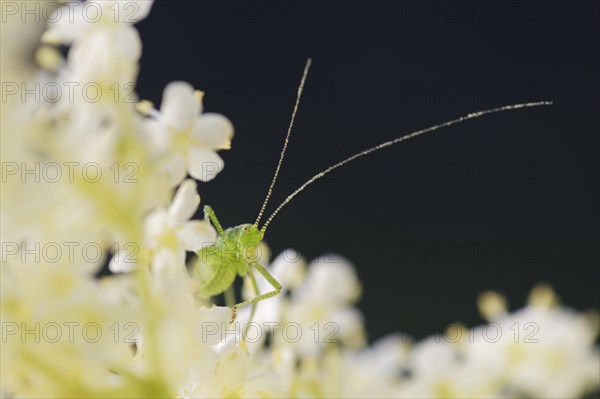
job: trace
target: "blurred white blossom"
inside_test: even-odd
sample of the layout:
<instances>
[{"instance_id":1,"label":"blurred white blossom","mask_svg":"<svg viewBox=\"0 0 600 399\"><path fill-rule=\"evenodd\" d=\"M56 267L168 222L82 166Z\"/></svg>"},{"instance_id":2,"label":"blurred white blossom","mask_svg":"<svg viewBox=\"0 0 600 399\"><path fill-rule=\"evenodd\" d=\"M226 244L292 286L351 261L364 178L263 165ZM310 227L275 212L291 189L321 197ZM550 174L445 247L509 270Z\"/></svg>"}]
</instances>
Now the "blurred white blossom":
<instances>
[{"instance_id":1,"label":"blurred white blossom","mask_svg":"<svg viewBox=\"0 0 600 399\"><path fill-rule=\"evenodd\" d=\"M194 180L188 179L181 184L176 193L171 204L168 208L159 207L146 216L144 226L144 248L148 251L150 260L153 265L155 271L164 270L171 265L185 265L185 251L195 252L207 245L214 243L217 233L207 220L189 220L195 214L200 202L200 198L196 190L196 184ZM130 271L145 259L138 256L139 246L130 246L121 253L116 253L109 266L111 272L123 272Z\"/></svg>"},{"instance_id":2,"label":"blurred white blossom","mask_svg":"<svg viewBox=\"0 0 600 399\"><path fill-rule=\"evenodd\" d=\"M3 103L1 152L3 168L0 217L2 242L1 291L2 350L0 354L1 397L137 398L294 397L516 398L580 397L599 389L598 312L582 313L561 305L551 286L535 286L525 307L509 313L505 298L494 292L483 293L478 304L488 323L470 328L454 324L457 340L438 335L416 342L400 332L368 344L364 322L369 319L356 308L362 287L351 263L340 256L326 255L307 262L296 252L288 249L271 261L267 244L261 242L258 260L282 285L281 294L240 310L233 324L231 309L195 295L195 283L186 263L186 252L195 252L219 239L208 220L193 220L201 200L194 180L209 181L225 167L216 151L229 148L234 132L230 121L220 114L202 113L202 95L185 82L172 82L165 88L159 112L148 102L133 103L112 98L90 103L80 93L70 102L55 97L33 101L9 94ZM24 23L12 14L2 26L2 79L17 84L33 85L44 82L95 82L103 89L137 80L142 44L134 25L148 15L153 1L91 1L63 3L48 26ZM79 173L55 181L41 175L44 168L94 164L105 178L93 179ZM241 296L247 300L257 295L248 275ZM256 272L258 293L269 292L274 288ZM70 45L66 59L52 45ZM86 244L97 250L97 257L80 250ZM54 259L40 248L55 248ZM22 164L34 172L21 175ZM386 312L390 316L401 320L402 314Z\"/></svg>"}]
</instances>

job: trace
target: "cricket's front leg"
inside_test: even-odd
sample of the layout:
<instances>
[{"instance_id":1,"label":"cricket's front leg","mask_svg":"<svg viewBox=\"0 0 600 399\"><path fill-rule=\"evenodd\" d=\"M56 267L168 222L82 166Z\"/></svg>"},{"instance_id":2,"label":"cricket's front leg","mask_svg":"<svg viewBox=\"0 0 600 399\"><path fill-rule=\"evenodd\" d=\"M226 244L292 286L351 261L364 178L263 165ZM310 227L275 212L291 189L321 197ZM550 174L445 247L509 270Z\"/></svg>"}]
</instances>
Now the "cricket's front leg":
<instances>
[{"instance_id":1,"label":"cricket's front leg","mask_svg":"<svg viewBox=\"0 0 600 399\"><path fill-rule=\"evenodd\" d=\"M232 316L231 323L235 320L237 314L237 310L242 307L249 305L254 305L258 302L272 297L280 293L282 287L276 279L262 266L254 260L250 260L247 262L262 275L275 289L272 291L259 295L254 298L244 301L235 305L232 309ZM252 279L254 279L250 269L249 273Z\"/></svg>"},{"instance_id":2,"label":"cricket's front leg","mask_svg":"<svg viewBox=\"0 0 600 399\"><path fill-rule=\"evenodd\" d=\"M219 234L222 238L225 238L225 234L223 229L219 221L218 220L214 211L210 206L207 205L203 207L205 219L208 218L216 229Z\"/></svg>"}]
</instances>

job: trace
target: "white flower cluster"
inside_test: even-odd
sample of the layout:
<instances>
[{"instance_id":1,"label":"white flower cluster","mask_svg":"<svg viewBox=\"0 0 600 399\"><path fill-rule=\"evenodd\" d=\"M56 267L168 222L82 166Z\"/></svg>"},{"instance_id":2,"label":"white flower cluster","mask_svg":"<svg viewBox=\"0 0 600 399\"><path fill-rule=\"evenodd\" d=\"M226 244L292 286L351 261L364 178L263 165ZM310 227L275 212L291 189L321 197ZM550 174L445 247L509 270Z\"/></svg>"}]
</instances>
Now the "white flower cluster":
<instances>
[{"instance_id":1,"label":"white flower cluster","mask_svg":"<svg viewBox=\"0 0 600 399\"><path fill-rule=\"evenodd\" d=\"M361 313L353 305L361 295L361 285L348 261L336 256L319 257L308 265L294 251L286 251L270 263L266 245L261 260L283 286L282 293L259 304L254 313L250 307L241 308L234 323L230 323L232 311L195 295L195 283L186 267L186 255L214 242L218 234L208 221L193 219L200 203L196 181L209 182L224 166L216 151L229 149L234 130L227 117L202 112L202 94L181 81L166 86L159 111L148 101L139 101L134 90L142 45L133 24L145 18L153 5L151 0L100 1L79 2L17 2L3 9L2 39L2 155L1 226L2 237L1 302L2 345L0 377L2 397L110 398L319 397L504 397L577 397L599 388L598 317L559 306L551 288L542 285L533 290L527 307L508 314L503 298L491 292L482 296L478 304L490 323L469 329L457 323L444 334L415 343L397 333L368 346ZM254 294L250 281L244 281L243 295L248 298ZM260 293L272 289L266 281L258 280ZM43 18L22 18L34 8ZM106 263L112 274L99 272ZM402 318L390 309L389 317Z\"/></svg>"}]
</instances>

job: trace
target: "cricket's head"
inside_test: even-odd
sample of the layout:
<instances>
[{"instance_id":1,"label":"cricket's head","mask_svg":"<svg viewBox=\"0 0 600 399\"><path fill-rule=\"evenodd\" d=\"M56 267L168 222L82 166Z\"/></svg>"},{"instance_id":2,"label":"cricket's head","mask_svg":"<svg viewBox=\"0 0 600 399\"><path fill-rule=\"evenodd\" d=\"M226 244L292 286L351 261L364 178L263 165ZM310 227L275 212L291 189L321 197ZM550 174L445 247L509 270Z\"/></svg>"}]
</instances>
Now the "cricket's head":
<instances>
[{"instance_id":1,"label":"cricket's head","mask_svg":"<svg viewBox=\"0 0 600 399\"><path fill-rule=\"evenodd\" d=\"M240 246L248 251L256 251L261 240L263 239L264 233L255 226L251 224L243 224L233 228L235 237Z\"/></svg>"}]
</instances>

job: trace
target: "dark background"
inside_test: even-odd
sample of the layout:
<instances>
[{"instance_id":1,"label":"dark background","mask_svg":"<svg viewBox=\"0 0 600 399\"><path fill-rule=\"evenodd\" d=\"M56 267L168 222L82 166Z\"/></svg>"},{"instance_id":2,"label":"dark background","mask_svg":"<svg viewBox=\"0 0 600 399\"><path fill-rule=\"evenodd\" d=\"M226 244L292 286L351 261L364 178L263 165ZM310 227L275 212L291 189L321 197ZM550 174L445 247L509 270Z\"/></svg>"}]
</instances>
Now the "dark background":
<instances>
[{"instance_id":1,"label":"dark background","mask_svg":"<svg viewBox=\"0 0 600 399\"><path fill-rule=\"evenodd\" d=\"M265 195L284 137L305 59L310 56L314 61L286 158L270 210L301 183L326 166L371 145L474 111L524 101L553 100L553 106L496 114L418 138L354 162L306 190L275 219L265 237L275 253L292 246L310 259L327 252L341 253L355 265L365 288L361 303L371 340L400 329L421 338L457 320L470 324L481 323L474 300L481 291L492 288L506 294L512 309L522 306L531 287L542 280L552 283L565 303L578 309L599 308L599 144L599 2L512 2L508 1L416 2L157 1L148 19L138 24L144 45L139 86L140 95L159 104L164 86L172 80L185 80L206 92L205 109L229 116L236 129L232 150L221 152L226 168L211 184L198 183L203 204L211 204L226 227L254 221Z\"/></svg>"}]
</instances>

